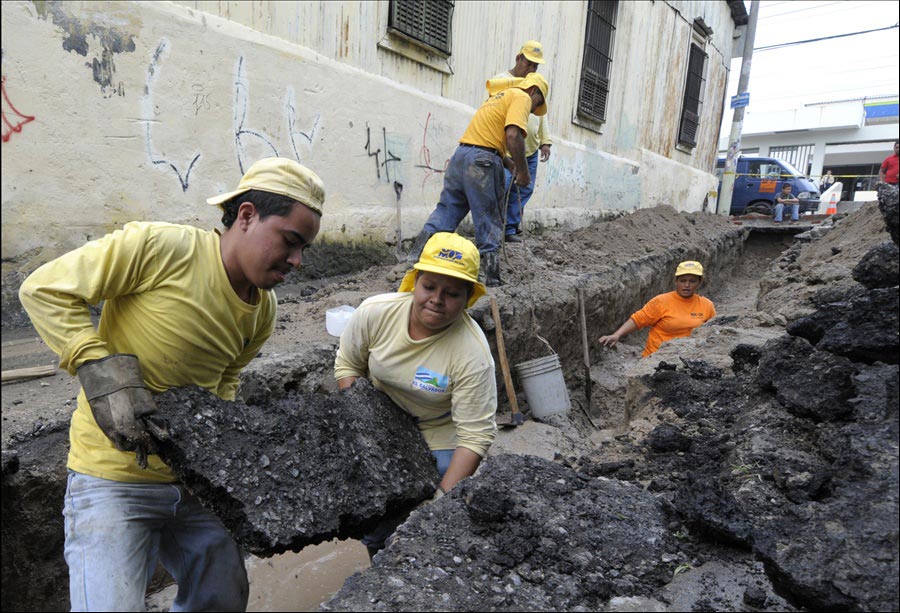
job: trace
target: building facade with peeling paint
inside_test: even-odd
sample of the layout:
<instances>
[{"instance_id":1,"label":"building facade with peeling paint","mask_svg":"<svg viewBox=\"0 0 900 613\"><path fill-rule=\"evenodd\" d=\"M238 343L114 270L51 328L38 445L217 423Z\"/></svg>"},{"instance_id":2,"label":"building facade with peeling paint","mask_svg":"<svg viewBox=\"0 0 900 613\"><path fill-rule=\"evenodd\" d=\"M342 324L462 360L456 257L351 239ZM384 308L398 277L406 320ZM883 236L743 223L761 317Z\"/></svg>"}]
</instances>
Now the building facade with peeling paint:
<instances>
[{"instance_id":1,"label":"building facade with peeling paint","mask_svg":"<svg viewBox=\"0 0 900 613\"><path fill-rule=\"evenodd\" d=\"M732 47L747 16L740 1L599 2L595 1L502 2L351 0L340 2L3 2L2 7L3 52L2 233L4 295L14 293L23 275L48 260L134 220L159 220L215 228L219 212L204 199L233 188L252 161L270 155L292 157L316 170L327 186L322 238L395 244L414 237L439 198L443 171L470 118L486 96L485 79L512 67L520 46L530 38L543 42L546 62L540 69L551 83L548 119L553 141L551 160L539 165L535 193L524 216L527 227L580 226L605 213L668 204L680 210L700 211L715 188L714 165Z\"/></svg>"}]
</instances>

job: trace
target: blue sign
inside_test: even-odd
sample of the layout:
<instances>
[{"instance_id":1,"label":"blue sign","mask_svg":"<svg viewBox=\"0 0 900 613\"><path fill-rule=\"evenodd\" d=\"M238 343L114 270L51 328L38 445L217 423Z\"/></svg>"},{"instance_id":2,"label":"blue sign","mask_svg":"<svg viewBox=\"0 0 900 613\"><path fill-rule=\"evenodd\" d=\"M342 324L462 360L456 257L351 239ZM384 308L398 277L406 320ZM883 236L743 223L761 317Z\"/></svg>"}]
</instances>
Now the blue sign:
<instances>
[{"instance_id":1,"label":"blue sign","mask_svg":"<svg viewBox=\"0 0 900 613\"><path fill-rule=\"evenodd\" d=\"M749 105L749 91L741 94L733 96L731 99L730 108L734 109L736 108L745 107Z\"/></svg>"}]
</instances>

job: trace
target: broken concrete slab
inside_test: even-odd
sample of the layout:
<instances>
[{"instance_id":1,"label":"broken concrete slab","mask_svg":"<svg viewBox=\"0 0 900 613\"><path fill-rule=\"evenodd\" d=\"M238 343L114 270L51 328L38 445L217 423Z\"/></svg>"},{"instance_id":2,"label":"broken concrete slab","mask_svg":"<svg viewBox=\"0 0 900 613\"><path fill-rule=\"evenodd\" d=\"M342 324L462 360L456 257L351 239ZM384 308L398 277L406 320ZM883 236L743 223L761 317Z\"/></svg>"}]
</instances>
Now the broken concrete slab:
<instances>
[{"instance_id":1,"label":"broken concrete slab","mask_svg":"<svg viewBox=\"0 0 900 613\"><path fill-rule=\"evenodd\" d=\"M336 538L360 538L384 516L408 508L431 496L439 483L435 463L412 418L362 378L349 389L333 395L291 394L261 406L225 401L199 387L174 388L156 397L161 416L167 421L170 435L159 453L186 487L220 518L239 544L255 555L268 556Z\"/></svg>"},{"instance_id":2,"label":"broken concrete slab","mask_svg":"<svg viewBox=\"0 0 900 613\"><path fill-rule=\"evenodd\" d=\"M323 611L442 610L449 611L600 610L612 595L648 593L669 581L680 561L677 542L670 533L661 501L634 484L579 474L565 466L533 456L503 455L488 457L474 477L465 480L440 500L414 512L397 530L394 542L376 556L374 567L352 576L332 599L322 605Z\"/></svg>"}]
</instances>

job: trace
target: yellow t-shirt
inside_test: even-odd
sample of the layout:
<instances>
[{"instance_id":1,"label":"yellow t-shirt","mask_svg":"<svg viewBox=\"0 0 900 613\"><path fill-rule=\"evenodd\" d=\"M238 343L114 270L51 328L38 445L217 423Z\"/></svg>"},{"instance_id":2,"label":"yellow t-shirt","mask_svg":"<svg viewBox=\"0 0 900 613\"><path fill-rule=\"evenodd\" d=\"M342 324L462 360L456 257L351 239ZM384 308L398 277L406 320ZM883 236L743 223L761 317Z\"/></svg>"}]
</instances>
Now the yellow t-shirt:
<instances>
[{"instance_id":1,"label":"yellow t-shirt","mask_svg":"<svg viewBox=\"0 0 900 613\"><path fill-rule=\"evenodd\" d=\"M707 298L694 294L689 300L682 297L675 291L658 295L652 299L640 310L630 316L639 329L652 325L642 357L646 357L658 350L662 343L674 338L690 336L693 329L701 325L716 315L713 303Z\"/></svg>"},{"instance_id":2,"label":"yellow t-shirt","mask_svg":"<svg viewBox=\"0 0 900 613\"><path fill-rule=\"evenodd\" d=\"M42 339L61 357L60 367L73 374L82 363L117 353L137 354L146 386L154 392L185 385L198 385L227 400L234 400L241 372L273 332L277 303L273 291L260 291L258 304L250 305L241 300L230 285L220 254L220 238L216 232L165 223L134 222L42 266L26 279L20 290L20 299ZM156 456L150 456L147 470L136 465L135 454L119 451L97 426L82 390L71 422L68 467L78 472L119 482L150 483L175 481L170 469ZM98 329L94 329L87 306L105 300Z\"/></svg>"},{"instance_id":3,"label":"yellow t-shirt","mask_svg":"<svg viewBox=\"0 0 900 613\"><path fill-rule=\"evenodd\" d=\"M535 153L541 146L552 144L552 142L547 125L546 116L538 116L530 114L528 120L527 133L525 137L525 156L529 157ZM516 78L508 71L496 75L491 79L511 78Z\"/></svg>"},{"instance_id":4,"label":"yellow t-shirt","mask_svg":"<svg viewBox=\"0 0 900 613\"><path fill-rule=\"evenodd\" d=\"M476 112L459 142L465 144L470 144L493 148L502 154L507 154L505 128L513 124L522 130L523 135L527 134L528 120L531 111L532 101L530 96L523 90L516 88L508 88L487 99Z\"/></svg>"},{"instance_id":5,"label":"yellow t-shirt","mask_svg":"<svg viewBox=\"0 0 900 613\"><path fill-rule=\"evenodd\" d=\"M379 295L366 299L354 313L343 332L333 371L337 380L352 376L369 378L375 387L388 395L397 405L416 418L423 437L431 450L451 450L460 445L484 457L497 432L496 417L497 397L494 364L486 337L466 312L448 328L433 336L417 341L410 338L408 329L413 293L406 292Z\"/></svg>"}]
</instances>

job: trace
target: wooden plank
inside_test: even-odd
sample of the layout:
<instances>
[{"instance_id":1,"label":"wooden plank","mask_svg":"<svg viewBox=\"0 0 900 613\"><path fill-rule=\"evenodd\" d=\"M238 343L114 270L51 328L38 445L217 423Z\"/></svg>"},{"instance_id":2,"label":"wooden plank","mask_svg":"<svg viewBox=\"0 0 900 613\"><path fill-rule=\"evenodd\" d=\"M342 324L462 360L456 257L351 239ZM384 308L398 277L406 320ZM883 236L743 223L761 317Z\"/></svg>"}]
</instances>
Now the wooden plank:
<instances>
[{"instance_id":1,"label":"wooden plank","mask_svg":"<svg viewBox=\"0 0 900 613\"><path fill-rule=\"evenodd\" d=\"M10 382L34 378L46 377L55 375L58 370L58 366L54 364L45 366L32 367L2 371L2 383Z\"/></svg>"},{"instance_id":2,"label":"wooden plank","mask_svg":"<svg viewBox=\"0 0 900 613\"><path fill-rule=\"evenodd\" d=\"M511 377L505 349L505 343L503 337L502 327L497 304L496 297L490 296L491 309L496 331L496 339L499 357L507 395L510 403L511 413L514 423L518 424L518 419L519 409L515 392Z\"/></svg>"}]
</instances>

